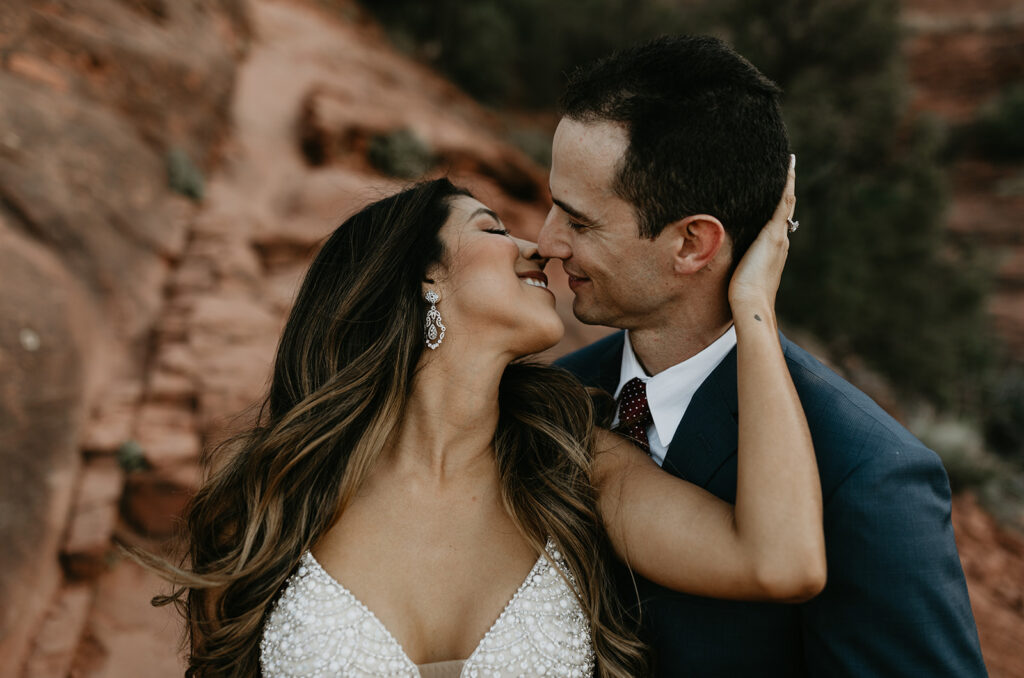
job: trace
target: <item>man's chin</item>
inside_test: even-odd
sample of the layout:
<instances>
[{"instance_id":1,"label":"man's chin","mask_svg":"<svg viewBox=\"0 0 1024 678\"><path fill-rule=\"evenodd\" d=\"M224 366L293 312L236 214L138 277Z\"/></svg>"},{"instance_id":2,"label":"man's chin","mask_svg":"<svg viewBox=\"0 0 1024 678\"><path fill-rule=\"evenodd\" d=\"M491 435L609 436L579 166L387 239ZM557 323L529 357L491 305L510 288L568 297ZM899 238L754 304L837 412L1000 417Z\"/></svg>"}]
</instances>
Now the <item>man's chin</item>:
<instances>
[{"instance_id":1,"label":"man's chin","mask_svg":"<svg viewBox=\"0 0 1024 678\"><path fill-rule=\"evenodd\" d=\"M608 325L605 315L601 313L599 309L595 308L593 304L588 304L577 295L574 299L573 304L573 313L577 320L584 324L591 325Z\"/></svg>"}]
</instances>

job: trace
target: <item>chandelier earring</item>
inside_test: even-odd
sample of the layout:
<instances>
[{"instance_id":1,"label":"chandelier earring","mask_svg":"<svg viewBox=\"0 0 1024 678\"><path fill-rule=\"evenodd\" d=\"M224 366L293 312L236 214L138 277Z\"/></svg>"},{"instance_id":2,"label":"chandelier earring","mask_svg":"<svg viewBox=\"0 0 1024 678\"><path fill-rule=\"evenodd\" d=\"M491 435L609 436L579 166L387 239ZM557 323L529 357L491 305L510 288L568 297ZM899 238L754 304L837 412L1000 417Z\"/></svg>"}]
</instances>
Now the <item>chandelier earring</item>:
<instances>
[{"instance_id":1,"label":"chandelier earring","mask_svg":"<svg viewBox=\"0 0 1024 678\"><path fill-rule=\"evenodd\" d=\"M432 350L437 349L441 344L445 336L446 326L443 324L441 315L435 304L440 300L440 296L432 290L428 290L424 296L425 300L431 304L430 308L427 313L424 325L424 339L427 347Z\"/></svg>"}]
</instances>

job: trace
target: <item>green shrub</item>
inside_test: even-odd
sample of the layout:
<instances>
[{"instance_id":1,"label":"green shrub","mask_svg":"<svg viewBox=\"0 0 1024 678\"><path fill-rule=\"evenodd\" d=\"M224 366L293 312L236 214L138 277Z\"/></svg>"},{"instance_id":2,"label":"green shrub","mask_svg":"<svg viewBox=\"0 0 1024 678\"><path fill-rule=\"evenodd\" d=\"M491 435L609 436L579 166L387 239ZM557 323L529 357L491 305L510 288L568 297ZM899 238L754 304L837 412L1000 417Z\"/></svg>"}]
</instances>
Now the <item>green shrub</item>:
<instances>
[{"instance_id":1,"label":"green shrub","mask_svg":"<svg viewBox=\"0 0 1024 678\"><path fill-rule=\"evenodd\" d=\"M186 152L180 148L173 148L167 154L166 161L169 187L176 192L186 196L197 202L202 200L204 193L204 179L202 171L197 167Z\"/></svg>"},{"instance_id":2,"label":"green shrub","mask_svg":"<svg viewBox=\"0 0 1024 678\"><path fill-rule=\"evenodd\" d=\"M138 442L134 440L128 440L121 444L116 453L116 459L120 467L127 472L141 471L150 468L150 464L146 458L144 450Z\"/></svg>"},{"instance_id":3,"label":"green shrub","mask_svg":"<svg viewBox=\"0 0 1024 678\"><path fill-rule=\"evenodd\" d=\"M1002 372L989 393L985 409L985 421L987 440L996 451L1024 466L1024 367L1017 365Z\"/></svg>"},{"instance_id":4,"label":"green shrub","mask_svg":"<svg viewBox=\"0 0 1024 678\"><path fill-rule=\"evenodd\" d=\"M1015 161L1024 159L1024 82L1005 90L981 110L977 120L973 126L972 135L977 149L986 157L997 160Z\"/></svg>"},{"instance_id":5,"label":"green shrub","mask_svg":"<svg viewBox=\"0 0 1024 678\"><path fill-rule=\"evenodd\" d=\"M514 128L506 132L507 140L521 150L532 160L541 167L550 168L551 162L551 135L549 131L532 128Z\"/></svg>"},{"instance_id":6,"label":"green shrub","mask_svg":"<svg viewBox=\"0 0 1024 678\"><path fill-rule=\"evenodd\" d=\"M427 143L410 130L404 128L393 132L374 136L370 141L368 152L368 158L372 165L384 174L405 179L415 179L429 171L434 165L433 154Z\"/></svg>"},{"instance_id":7,"label":"green shrub","mask_svg":"<svg viewBox=\"0 0 1024 678\"><path fill-rule=\"evenodd\" d=\"M933 417L916 417L909 422L909 427L922 442L938 454L947 472L953 491L960 491L978 487L999 477L1005 469L1004 463L986 451L983 438L979 430L964 421L948 419L937 419Z\"/></svg>"},{"instance_id":8,"label":"green shrub","mask_svg":"<svg viewBox=\"0 0 1024 678\"><path fill-rule=\"evenodd\" d=\"M539 108L549 108L561 93L564 73L576 65L598 57L618 47L663 33L697 31L696 4L683 13L657 1L629 2L622 0L577 0L569 4L534 0L438 0L429 4L412 0L375 0L364 5L382 21L398 45L413 46L412 51L460 84L466 91L488 103Z\"/></svg>"}]
</instances>

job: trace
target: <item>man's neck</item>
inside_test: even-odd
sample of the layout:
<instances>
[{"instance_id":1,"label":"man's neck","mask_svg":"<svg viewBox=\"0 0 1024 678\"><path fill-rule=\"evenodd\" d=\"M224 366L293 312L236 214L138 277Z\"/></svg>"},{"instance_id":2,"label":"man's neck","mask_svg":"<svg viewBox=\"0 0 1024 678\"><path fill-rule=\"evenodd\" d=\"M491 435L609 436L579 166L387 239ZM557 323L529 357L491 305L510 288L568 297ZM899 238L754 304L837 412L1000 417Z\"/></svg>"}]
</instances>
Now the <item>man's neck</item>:
<instances>
[{"instance_id":1,"label":"man's neck","mask_svg":"<svg viewBox=\"0 0 1024 678\"><path fill-rule=\"evenodd\" d=\"M733 323L727 305L714 313L707 313L708 309L702 309L703 313L691 314L678 314L666 321L655 325L633 328L629 332L629 340L634 353L648 375L653 376L698 354L723 335Z\"/></svg>"}]
</instances>

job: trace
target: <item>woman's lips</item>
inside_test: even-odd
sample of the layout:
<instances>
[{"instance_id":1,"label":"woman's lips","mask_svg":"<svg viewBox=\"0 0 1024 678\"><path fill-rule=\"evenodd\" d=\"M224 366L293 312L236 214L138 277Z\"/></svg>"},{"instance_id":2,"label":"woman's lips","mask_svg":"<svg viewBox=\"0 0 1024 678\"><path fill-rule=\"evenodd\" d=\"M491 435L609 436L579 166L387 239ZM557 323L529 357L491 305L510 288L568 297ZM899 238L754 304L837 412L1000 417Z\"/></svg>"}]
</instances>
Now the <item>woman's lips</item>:
<instances>
[{"instance_id":1,"label":"woman's lips","mask_svg":"<svg viewBox=\"0 0 1024 678\"><path fill-rule=\"evenodd\" d=\"M541 271L528 271L518 274L518 277L525 279L531 279L536 280L542 283L546 287L548 283L548 279L546 275Z\"/></svg>"},{"instance_id":2,"label":"woman's lips","mask_svg":"<svg viewBox=\"0 0 1024 678\"><path fill-rule=\"evenodd\" d=\"M542 271L528 271L518 275L519 278L523 279L526 284L530 286L548 290L548 278Z\"/></svg>"}]
</instances>

